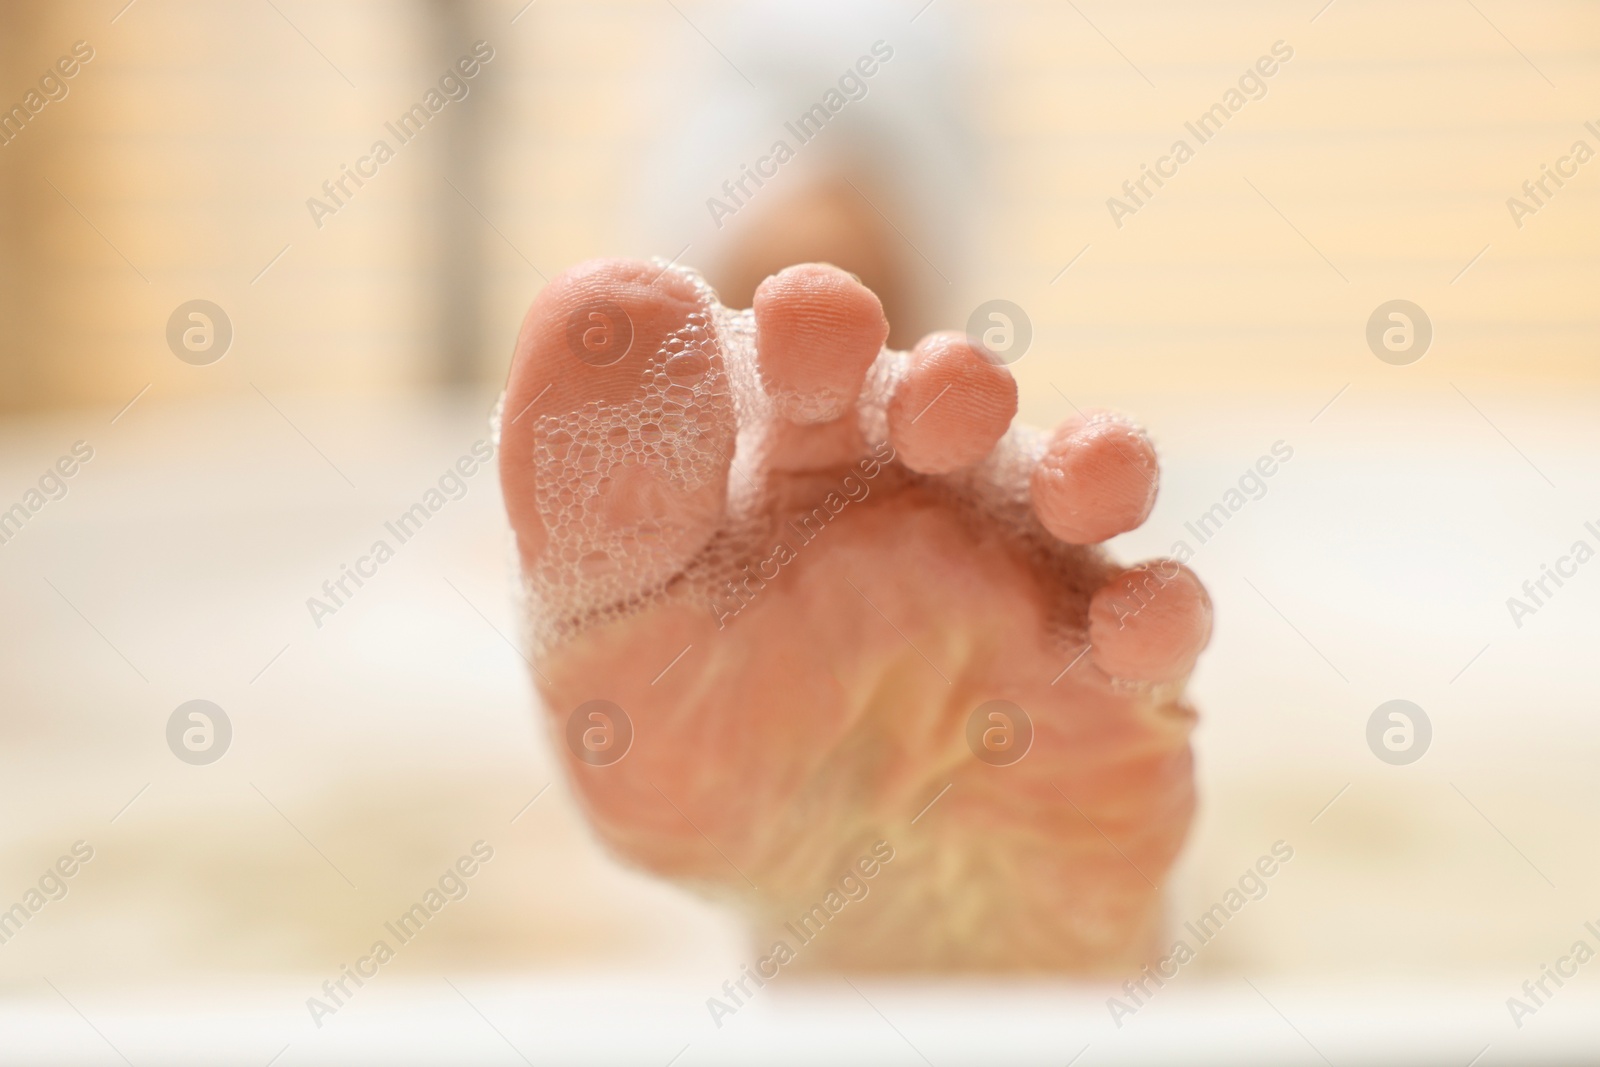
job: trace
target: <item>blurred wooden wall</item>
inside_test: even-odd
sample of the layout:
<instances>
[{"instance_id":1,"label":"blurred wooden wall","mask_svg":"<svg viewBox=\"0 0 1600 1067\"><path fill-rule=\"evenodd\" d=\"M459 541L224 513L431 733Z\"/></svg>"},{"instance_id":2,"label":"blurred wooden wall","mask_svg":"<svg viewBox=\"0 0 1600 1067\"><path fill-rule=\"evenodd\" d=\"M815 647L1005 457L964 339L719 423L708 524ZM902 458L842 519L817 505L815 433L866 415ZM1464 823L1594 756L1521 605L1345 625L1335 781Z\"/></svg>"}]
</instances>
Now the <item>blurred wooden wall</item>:
<instances>
[{"instance_id":1,"label":"blurred wooden wall","mask_svg":"<svg viewBox=\"0 0 1600 1067\"><path fill-rule=\"evenodd\" d=\"M1019 303L1035 320L1035 351L1016 365L1026 416L1058 418L1061 388L1106 393L1302 390L1322 400L1351 380L1382 389L1448 389L1447 380L1477 380L1551 390L1600 382L1600 157L1584 166L1536 216L1516 227L1505 201L1581 137L1599 152L1600 128L1600 5L1574 0L1519 4L1503 0L1319 0L1290 4L1267 0L938 3L966 46L960 64L984 192L969 205L979 237L973 264L939 264L953 278L945 327L960 328L976 303L998 296ZM509 233L528 234L544 268L629 244L617 207L649 146L682 127L668 107L651 108L652 92L693 68L722 72L721 93L750 93L713 46L734 62L731 4L609 3L542 0L527 17L539 19L505 100L519 135L493 141L490 172ZM1157 157L1279 40L1294 52L1252 100L1120 229L1105 202ZM1365 322L1379 304L1399 297L1419 303L1432 317L1436 338L1423 361L1401 369L1377 361L1364 343ZM498 321L513 322L522 305L521 266L504 247L491 249L503 269L490 301ZM907 40L922 0L903 4Z\"/></svg>"},{"instance_id":2,"label":"blurred wooden wall","mask_svg":"<svg viewBox=\"0 0 1600 1067\"><path fill-rule=\"evenodd\" d=\"M658 87L720 69L726 94L746 92L710 42L726 41L728 5L662 2L282 0L217 4L194 0L74 0L0 6L0 101L12 102L79 38L91 42L97 56L15 143L1 147L0 408L121 403L146 384L174 396L229 389L374 391L499 378L521 313L546 276L589 254L679 250L642 248L625 208L648 148L673 135L676 119L657 105ZM981 299L1011 298L1035 318L1037 353L1017 365L1026 405L1061 377L1094 389L1312 389L1369 375L1375 383L1482 377L1554 388L1597 381L1600 160L1591 162L1519 230L1505 201L1568 149L1600 115L1600 6L1583 0L1318 1L972 3L938 0L963 28L970 122L987 191L970 205L982 243L948 298L954 328ZM319 231L304 203L479 37L497 52L474 89ZM1295 58L1135 216L1113 226L1105 203L1281 39ZM1434 350L1403 379L1366 352L1361 331L1373 307L1398 296L1419 302L1435 320ZM212 298L235 319L234 352L213 368L182 366L164 349L163 324L177 303Z\"/></svg>"},{"instance_id":3,"label":"blurred wooden wall","mask_svg":"<svg viewBox=\"0 0 1600 1067\"><path fill-rule=\"evenodd\" d=\"M1117 388L1332 389L1351 380L1385 388L1443 388L1445 379L1490 379L1547 388L1600 381L1600 245L1600 159L1581 170L1537 218L1515 227L1505 200L1581 136L1600 151L1600 139L1582 125L1600 114L1600 5L1573 0L1521 4L1497 0L1313 0L1303 3L1142 3L1018 4L989 9L981 110L989 139L990 233L986 269L996 288L1039 312L1043 336L1064 358L1050 371ZM1105 202L1135 177L1280 39L1294 50L1259 100L1250 102L1119 230ZM1435 322L1434 344L1425 360L1405 369L1381 364L1367 351L1362 330L1376 305L1396 297L1418 302ZM1045 366L1018 365L1026 387L1043 392ZM1081 261L1051 281L1087 245Z\"/></svg>"},{"instance_id":4,"label":"blurred wooden wall","mask_svg":"<svg viewBox=\"0 0 1600 1067\"><path fill-rule=\"evenodd\" d=\"M205 0L67 1L0 5L0 98L9 108L78 40L95 53L70 82L67 98L49 104L0 150L0 262L6 285L0 301L0 409L124 403L146 385L168 397L244 389L382 391L472 377L476 361L481 223L465 200L481 189L478 149L492 63L471 84L467 100L449 104L335 215L316 227L305 202L363 153L479 36L473 5L442 0L212 3ZM196 368L174 359L165 342L166 320L177 305L197 297L217 302L233 321L233 346L219 364Z\"/></svg>"}]
</instances>

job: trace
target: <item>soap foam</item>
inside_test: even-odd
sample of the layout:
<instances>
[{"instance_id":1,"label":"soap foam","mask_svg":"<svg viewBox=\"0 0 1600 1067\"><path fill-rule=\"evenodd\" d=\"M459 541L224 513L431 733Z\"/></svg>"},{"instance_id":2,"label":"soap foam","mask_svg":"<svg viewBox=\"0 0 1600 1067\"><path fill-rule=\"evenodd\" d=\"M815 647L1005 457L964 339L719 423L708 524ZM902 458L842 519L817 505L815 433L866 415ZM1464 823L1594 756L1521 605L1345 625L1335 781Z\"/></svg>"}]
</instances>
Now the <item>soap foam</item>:
<instances>
[{"instance_id":1,"label":"soap foam","mask_svg":"<svg viewBox=\"0 0 1600 1067\"><path fill-rule=\"evenodd\" d=\"M661 269L675 271L701 295L701 307L653 353L642 370L638 396L622 405L591 401L576 411L539 416L532 429L537 507L549 538L541 562L521 580L531 651L542 656L583 630L627 618L673 597L708 603L768 541L774 520L767 507L766 462L779 412L822 411L838 403L834 397L772 396L757 369L753 312L726 308L698 274L657 260ZM956 511L992 530L998 525L1041 563L1061 565L1061 546L1042 532L1027 502L1028 476L1046 446L1042 433L1013 426L984 464L934 480L893 465L891 481L920 481L947 498ZM888 441L887 404L909 369L908 353L884 348L870 368L856 406L866 453ZM702 527L673 519L674 504L725 475L727 491L723 521L685 561L685 540ZM646 465L657 474L650 518L621 525L606 515L608 496L623 479L637 486ZM730 416L736 428L731 458L720 446ZM504 398L492 421L498 443Z\"/></svg>"}]
</instances>

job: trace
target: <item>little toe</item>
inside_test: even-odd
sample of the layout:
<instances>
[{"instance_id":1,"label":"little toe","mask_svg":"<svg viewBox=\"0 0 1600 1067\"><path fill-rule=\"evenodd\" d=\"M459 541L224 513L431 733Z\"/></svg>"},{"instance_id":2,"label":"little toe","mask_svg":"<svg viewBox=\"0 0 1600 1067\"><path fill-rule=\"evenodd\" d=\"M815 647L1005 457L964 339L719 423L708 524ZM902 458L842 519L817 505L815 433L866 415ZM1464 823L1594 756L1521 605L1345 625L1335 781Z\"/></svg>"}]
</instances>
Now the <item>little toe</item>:
<instances>
[{"instance_id":1,"label":"little toe","mask_svg":"<svg viewBox=\"0 0 1600 1067\"><path fill-rule=\"evenodd\" d=\"M1089 611L1089 638L1092 660L1109 675L1123 680L1154 683L1170 682L1186 677L1211 637L1212 607L1210 597L1194 573L1172 560L1160 560L1131 567L1112 577L1092 598Z\"/></svg>"},{"instance_id":2,"label":"little toe","mask_svg":"<svg viewBox=\"0 0 1600 1067\"><path fill-rule=\"evenodd\" d=\"M832 421L853 410L867 372L887 339L888 325L877 296L850 275L824 263L792 266L764 280L756 290L753 304L760 375L780 414L795 423L810 424Z\"/></svg>"},{"instance_id":3,"label":"little toe","mask_svg":"<svg viewBox=\"0 0 1600 1067\"><path fill-rule=\"evenodd\" d=\"M735 424L706 287L689 273L631 260L587 261L555 278L537 295L525 319L515 352L504 404L500 462L502 486L525 572L552 597L590 606L629 596L676 573L705 543L722 519Z\"/></svg>"},{"instance_id":4,"label":"little toe","mask_svg":"<svg viewBox=\"0 0 1600 1067\"><path fill-rule=\"evenodd\" d=\"M928 335L911 351L909 371L887 406L888 432L898 458L910 469L929 474L947 473L974 465L989 455L1009 426L1018 408L1018 390L1013 376L962 333L942 332Z\"/></svg>"},{"instance_id":5,"label":"little toe","mask_svg":"<svg viewBox=\"0 0 1600 1067\"><path fill-rule=\"evenodd\" d=\"M1056 429L1030 480L1034 511L1051 534L1070 544L1093 544L1137 527L1147 518L1155 502L1159 481L1159 470L1153 446L1142 430L1118 416L1100 413L1068 420Z\"/></svg>"}]
</instances>

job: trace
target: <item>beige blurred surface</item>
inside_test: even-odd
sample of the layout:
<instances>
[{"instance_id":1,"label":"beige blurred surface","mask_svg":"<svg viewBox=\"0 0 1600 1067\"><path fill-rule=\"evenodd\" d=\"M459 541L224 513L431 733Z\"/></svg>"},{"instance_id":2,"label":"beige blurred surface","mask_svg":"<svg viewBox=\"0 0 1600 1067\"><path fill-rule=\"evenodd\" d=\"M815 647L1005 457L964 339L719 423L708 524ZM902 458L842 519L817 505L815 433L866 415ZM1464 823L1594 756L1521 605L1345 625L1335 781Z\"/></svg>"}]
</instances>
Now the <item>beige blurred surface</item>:
<instances>
[{"instance_id":1,"label":"beige blurred surface","mask_svg":"<svg viewBox=\"0 0 1600 1067\"><path fill-rule=\"evenodd\" d=\"M658 960L731 943L712 914L673 891L615 870L583 832L547 748L520 657L497 484L479 475L320 628L305 603L488 432L486 397L359 407L293 397L282 405L309 441L266 405L141 404L111 425L109 411L30 420L7 434L5 478L18 484L77 439L96 447L70 486L5 546L5 676L9 679L7 867L19 884L80 836L99 850L70 894L3 949L15 981L48 963L90 976L208 967L303 967L336 962L479 837L499 848L452 936L421 952L498 967L565 965L579 959ZM1312 422L1318 399L1192 411L1180 400L1148 406L1170 485L1148 525L1118 546L1132 558L1187 540L1218 604L1218 640L1195 681L1204 812L1174 907L1177 919L1196 917L1278 838L1298 850L1269 895L1201 964L1358 972L1378 960L1415 970L1516 966L1582 920L1598 873L1585 841L1599 813L1590 780L1600 734L1589 709L1589 660L1599 588L1583 573L1518 630L1503 605L1523 579L1600 515L1595 474L1577 459L1597 451L1591 396L1555 403L1501 400L1498 413L1562 490L1552 490L1453 393L1424 403L1351 392ZM1363 746L1366 714L1397 695L1420 703L1435 721L1435 750L1412 768L1384 767ZM181 765L164 747L171 709L198 696L218 702L235 722L235 749L210 768ZM1188 529L1275 440L1295 449L1268 487L1203 546Z\"/></svg>"},{"instance_id":2,"label":"beige blurred surface","mask_svg":"<svg viewBox=\"0 0 1600 1067\"><path fill-rule=\"evenodd\" d=\"M588 255L678 253L644 244L633 220L645 156L679 127L660 85L699 76L730 96L745 88L718 53L730 9L697 3L241 4L114 2L7 6L0 17L5 107L78 39L96 56L1 155L0 510L81 440L95 456L0 552L0 907L80 838L96 856L0 955L0 987L31 998L45 975L71 991L268 974L311 993L480 838L496 856L393 969L408 981L466 972L724 973L741 959L735 931L707 905L616 866L588 837L550 755L520 659L498 485L484 472L320 629L304 603L481 438L521 313L546 276ZM1136 411L1150 423L1167 471L1156 514L1117 547L1130 557L1164 552L1278 440L1295 456L1193 561L1218 603L1217 640L1195 681L1203 813L1175 883L1174 920L1194 919L1280 838L1296 857L1193 965L1196 983L1285 974L1310 984L1390 973L1480 982L1467 1032L1498 1043L1516 1036L1501 1002L1599 918L1594 664L1600 567L1586 568L1519 630L1504 603L1600 517L1596 291L1600 161L1591 161L1519 229L1505 202L1600 120L1600 12L1591 3L1439 3L967 4L935 1L962 35L964 96L983 193L970 207L978 242L963 263L915 263L957 328L981 299L1009 298L1033 317L1034 347L1016 366L1025 418L1044 425L1095 403ZM319 230L304 203L480 38L496 53L471 88ZM1120 230L1104 203L1280 39L1295 58ZM162 336L173 307L197 296L221 303L236 330L228 357L207 368L179 363ZM1407 368L1380 363L1362 340L1373 307L1399 296L1423 305L1436 328L1427 358ZM174 760L162 735L174 707L196 697L223 705L237 733L226 758L201 769ZM1364 746L1366 716L1396 696L1428 709L1435 748L1413 767L1385 767Z\"/></svg>"}]
</instances>

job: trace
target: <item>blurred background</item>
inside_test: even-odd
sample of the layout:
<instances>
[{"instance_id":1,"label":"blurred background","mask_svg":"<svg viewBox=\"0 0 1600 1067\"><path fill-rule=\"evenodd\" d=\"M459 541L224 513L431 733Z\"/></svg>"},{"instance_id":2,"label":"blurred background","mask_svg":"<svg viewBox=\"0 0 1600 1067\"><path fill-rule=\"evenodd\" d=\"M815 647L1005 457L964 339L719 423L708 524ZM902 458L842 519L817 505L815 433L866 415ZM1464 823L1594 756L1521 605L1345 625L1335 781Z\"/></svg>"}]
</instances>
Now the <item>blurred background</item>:
<instances>
[{"instance_id":1,"label":"blurred background","mask_svg":"<svg viewBox=\"0 0 1600 1067\"><path fill-rule=\"evenodd\" d=\"M79 840L94 854L0 949L0 1056L11 1062L141 1062L182 1035L218 1062L305 1063L425 1054L429 1034L486 1062L601 1053L572 1035L605 1012L639 1015L639 1062L710 1062L786 1019L778 992L740 1035L712 1029L702 1004L745 957L736 929L706 904L617 865L591 841L560 778L525 678L497 480L483 471L329 618L306 606L488 431L522 312L550 276L592 255L657 256L700 268L737 305L763 275L829 241L861 249L854 270L883 293L901 345L1003 298L1031 322L1032 344L1015 364L1025 419L1045 426L1091 404L1127 409L1150 425L1166 470L1151 522L1113 547L1130 559L1188 544L1217 604L1217 639L1194 681L1202 813L1172 888L1176 923L1203 913L1278 839L1296 857L1151 1008L1116 1028L1093 988L958 999L1050 1062L1157 1058L1221 1019L1276 1062L1351 1061L1381 1035L1440 1033L1439 1062L1522 1062L1594 1037L1586 972L1518 1026L1505 1002L1600 922L1595 649L1600 633L1600 566L1580 566L1519 620L1506 604L1582 541L1600 550L1600 161L1600 7L1577 0L977 3L943 0L805 6L567 0L71 0L0 5L0 514L0 832L0 910L24 897ZM495 851L456 901L336 1017L315 1027L304 1004L479 840ZM847 991L794 993L891 1062L956 1062L927 995L873 1015ZM708 204L880 40L894 52L831 123L721 225ZM1389 699L1411 700L1432 723L1425 755L1395 766L1368 748L1368 719ZM188 764L167 743L175 708L198 698L222 708L232 733L216 763ZM1382 359L1368 320L1394 299L1420 308L1431 340ZM1188 128L1271 55L1282 61L1203 144ZM1235 509L1226 494L1279 441L1294 451L1260 496ZM1198 148L1161 186L1125 192L1181 138ZM1232 517L1203 545L1186 526L1221 501Z\"/></svg>"}]
</instances>

